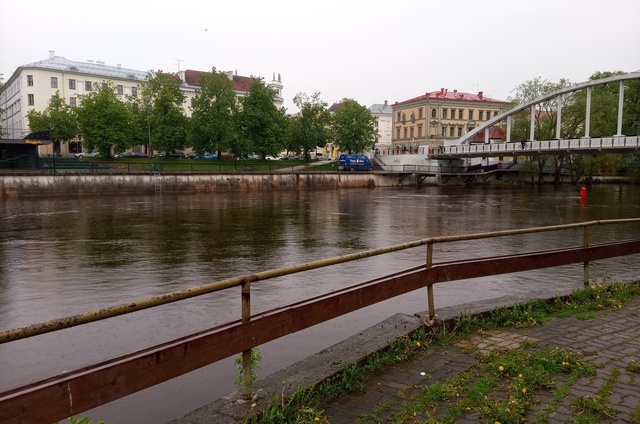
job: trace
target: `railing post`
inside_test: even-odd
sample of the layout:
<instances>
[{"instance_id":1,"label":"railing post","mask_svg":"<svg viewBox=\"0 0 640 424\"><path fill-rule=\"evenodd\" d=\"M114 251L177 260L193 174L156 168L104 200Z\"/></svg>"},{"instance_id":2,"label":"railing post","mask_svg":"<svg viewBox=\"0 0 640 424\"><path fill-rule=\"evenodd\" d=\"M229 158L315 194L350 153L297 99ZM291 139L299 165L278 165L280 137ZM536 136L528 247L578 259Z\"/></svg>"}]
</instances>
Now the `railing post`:
<instances>
[{"instance_id":1,"label":"railing post","mask_svg":"<svg viewBox=\"0 0 640 424\"><path fill-rule=\"evenodd\" d=\"M433 284L429 284L427 287L428 302L429 312L429 321L433 320L435 317L434 294L433 291ZM428 269L432 267L433 243L427 243L427 249L426 268Z\"/></svg>"},{"instance_id":2,"label":"railing post","mask_svg":"<svg viewBox=\"0 0 640 424\"><path fill-rule=\"evenodd\" d=\"M589 263L590 262L586 261L583 264L583 282L585 287L589 285ZM583 247L586 247L585 248L589 246L589 234L588 227L586 226L584 227L583 240Z\"/></svg>"},{"instance_id":3,"label":"railing post","mask_svg":"<svg viewBox=\"0 0 640 424\"><path fill-rule=\"evenodd\" d=\"M242 351L242 389L243 395L247 400L251 398L252 392L252 353L251 348ZM242 309L242 322L245 323L250 321L251 312L250 303L250 281L246 281L242 283L241 289Z\"/></svg>"}]
</instances>

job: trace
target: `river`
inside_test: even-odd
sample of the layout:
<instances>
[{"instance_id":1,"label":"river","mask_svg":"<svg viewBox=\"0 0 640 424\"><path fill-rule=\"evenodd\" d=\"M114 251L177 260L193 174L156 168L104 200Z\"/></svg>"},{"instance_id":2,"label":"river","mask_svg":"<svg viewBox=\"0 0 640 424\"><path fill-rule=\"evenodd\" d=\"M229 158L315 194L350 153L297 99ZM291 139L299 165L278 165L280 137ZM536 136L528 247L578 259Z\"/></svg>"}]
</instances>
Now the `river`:
<instances>
[{"instance_id":1,"label":"river","mask_svg":"<svg viewBox=\"0 0 640 424\"><path fill-rule=\"evenodd\" d=\"M640 217L640 186L601 185L589 187L586 204L580 204L580 187L440 187L261 192L105 197L6 199L0 204L0 331L250 273L431 237L573 223L591 220ZM194 332L240 317L240 292L236 289L0 346L0 391ZM81 415L112 423L155 423L169 421L235 390L233 357ZM252 285L252 309L254 313L411 267L424 261L426 248L419 248L259 283ZM323 349L399 312L409 314L426 310L426 292L419 291L393 299L260 347L263 358L258 374L264 376ZM441 284L435 288L436 308L534 291L582 286L582 267L571 266ZM557 234L540 234L443 245L434 248L434 262L581 244L582 232L574 230ZM639 254L591 264L592 279L631 279L640 276ZM590 239L639 237L640 225L625 225L594 228Z\"/></svg>"}]
</instances>

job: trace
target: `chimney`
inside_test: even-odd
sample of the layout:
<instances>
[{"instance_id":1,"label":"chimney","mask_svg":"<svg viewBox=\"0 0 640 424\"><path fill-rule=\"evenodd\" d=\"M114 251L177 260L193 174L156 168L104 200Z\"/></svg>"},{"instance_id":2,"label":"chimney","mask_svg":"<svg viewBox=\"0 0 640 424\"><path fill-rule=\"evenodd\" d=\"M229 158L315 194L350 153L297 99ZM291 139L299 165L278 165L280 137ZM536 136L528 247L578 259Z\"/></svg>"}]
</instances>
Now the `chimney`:
<instances>
[{"instance_id":1,"label":"chimney","mask_svg":"<svg viewBox=\"0 0 640 424\"><path fill-rule=\"evenodd\" d=\"M456 92L459 90L455 89L453 91L454 95L458 93Z\"/></svg>"},{"instance_id":2,"label":"chimney","mask_svg":"<svg viewBox=\"0 0 640 424\"><path fill-rule=\"evenodd\" d=\"M49 50L49 58L52 59L55 57L55 51L53 50Z\"/></svg>"},{"instance_id":3,"label":"chimney","mask_svg":"<svg viewBox=\"0 0 640 424\"><path fill-rule=\"evenodd\" d=\"M233 80L233 71L227 71L226 73L228 78L230 79L228 80Z\"/></svg>"},{"instance_id":4,"label":"chimney","mask_svg":"<svg viewBox=\"0 0 640 424\"><path fill-rule=\"evenodd\" d=\"M388 100L385 100L384 105L387 106L388 106Z\"/></svg>"},{"instance_id":5,"label":"chimney","mask_svg":"<svg viewBox=\"0 0 640 424\"><path fill-rule=\"evenodd\" d=\"M483 98L483 91L479 91L478 94L478 99L482 100Z\"/></svg>"}]
</instances>

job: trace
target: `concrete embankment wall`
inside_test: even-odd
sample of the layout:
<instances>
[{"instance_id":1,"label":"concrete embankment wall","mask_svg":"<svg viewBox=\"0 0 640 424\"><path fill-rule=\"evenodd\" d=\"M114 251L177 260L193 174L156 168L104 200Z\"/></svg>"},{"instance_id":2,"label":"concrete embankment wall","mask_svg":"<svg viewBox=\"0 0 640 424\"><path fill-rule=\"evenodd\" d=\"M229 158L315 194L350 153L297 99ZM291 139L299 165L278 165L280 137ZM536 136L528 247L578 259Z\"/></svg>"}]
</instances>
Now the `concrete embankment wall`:
<instances>
[{"instance_id":1,"label":"concrete embankment wall","mask_svg":"<svg viewBox=\"0 0 640 424\"><path fill-rule=\"evenodd\" d=\"M372 173L253 173L249 174L76 174L20 175L4 175L0 177L0 194L4 197L80 195L113 194L153 194L158 192L175 193L199 193L231 191L278 190L286 189L297 190L311 189L383 187L403 186L397 176ZM413 181L404 181L405 185L409 184Z\"/></svg>"}]
</instances>

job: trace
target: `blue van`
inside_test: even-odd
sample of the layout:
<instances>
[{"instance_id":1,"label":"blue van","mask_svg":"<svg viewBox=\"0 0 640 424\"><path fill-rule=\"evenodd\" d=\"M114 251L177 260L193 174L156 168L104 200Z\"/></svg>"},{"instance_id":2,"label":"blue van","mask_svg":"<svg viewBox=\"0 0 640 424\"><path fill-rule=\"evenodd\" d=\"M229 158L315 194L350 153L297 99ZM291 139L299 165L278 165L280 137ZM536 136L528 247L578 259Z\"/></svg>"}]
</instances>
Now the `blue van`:
<instances>
[{"instance_id":1,"label":"blue van","mask_svg":"<svg viewBox=\"0 0 640 424\"><path fill-rule=\"evenodd\" d=\"M352 171L370 171L374 168L368 157L364 154L341 154L338 159L339 165L339 170Z\"/></svg>"}]
</instances>

